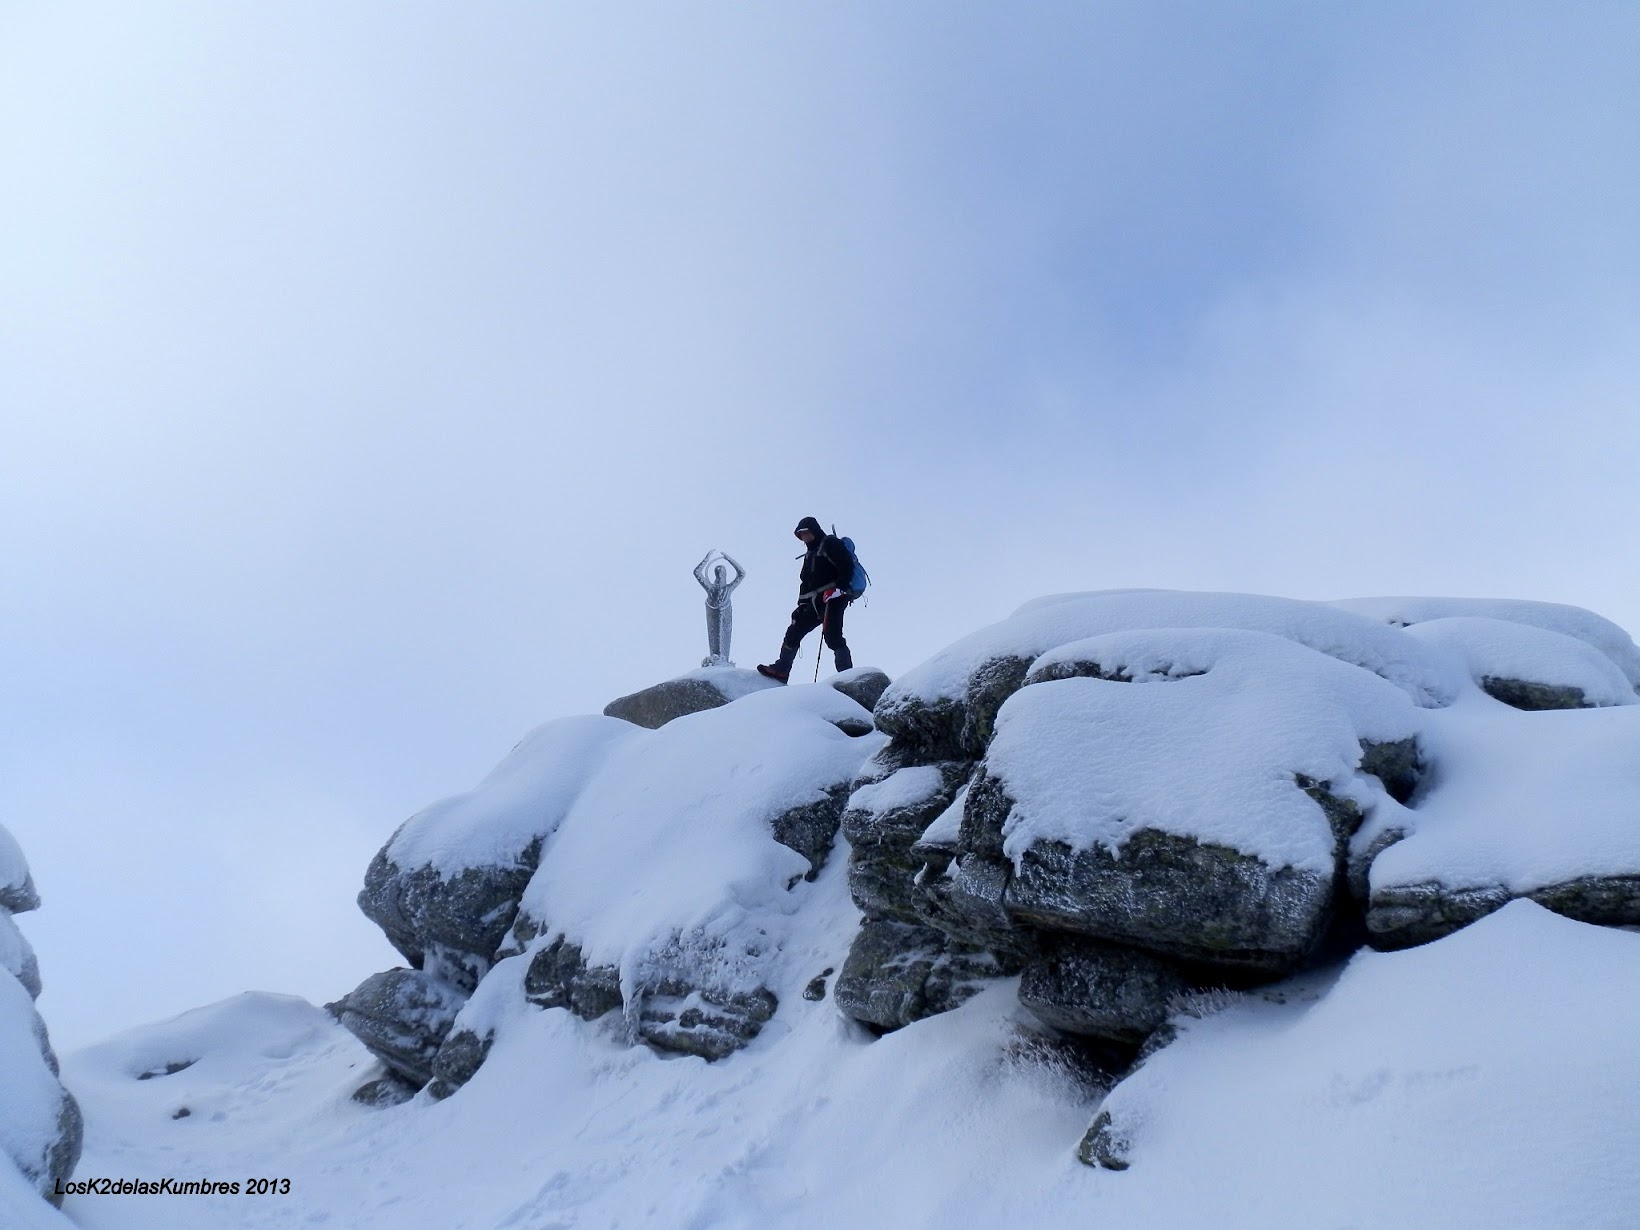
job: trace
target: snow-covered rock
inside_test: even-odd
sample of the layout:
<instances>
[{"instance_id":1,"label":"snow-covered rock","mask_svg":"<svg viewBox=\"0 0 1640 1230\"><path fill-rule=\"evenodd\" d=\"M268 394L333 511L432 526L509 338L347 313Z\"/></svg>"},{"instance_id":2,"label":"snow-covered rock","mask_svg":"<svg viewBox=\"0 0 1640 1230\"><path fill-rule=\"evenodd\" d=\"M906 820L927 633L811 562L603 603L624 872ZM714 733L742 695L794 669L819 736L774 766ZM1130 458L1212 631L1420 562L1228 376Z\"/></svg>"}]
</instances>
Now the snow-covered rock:
<instances>
[{"instance_id":1,"label":"snow-covered rock","mask_svg":"<svg viewBox=\"0 0 1640 1230\"><path fill-rule=\"evenodd\" d=\"M4 825L0 827L0 1171L14 1167L24 1184L56 1206L62 1203L61 1183L69 1178L81 1153L83 1126L79 1105L58 1079L58 1063L45 1024L33 1002L41 992L40 970L32 947L12 917L13 913L36 909L40 903L24 854ZM14 1219L18 1224L33 1224L36 1215L28 1209L18 1209ZM12 1202L0 1189L0 1212ZM8 1174L3 1190L13 1188Z\"/></svg>"},{"instance_id":2,"label":"snow-covered rock","mask_svg":"<svg viewBox=\"0 0 1640 1230\"><path fill-rule=\"evenodd\" d=\"M83 1124L79 1106L58 1078L58 1064L47 1037L46 1029L28 993L15 978L0 974L0 1092L0 1152L19 1172L40 1195L54 1204L62 1204L60 1184L70 1177L82 1149Z\"/></svg>"},{"instance_id":3,"label":"snow-covered rock","mask_svg":"<svg viewBox=\"0 0 1640 1230\"><path fill-rule=\"evenodd\" d=\"M1478 698L1430 717L1420 738L1436 769L1431 784L1412 808L1384 807L1355 840L1378 848L1370 863L1367 924L1380 947L1401 947L1437 938L1472 922L1517 897L1529 897L1571 918L1612 925L1640 925L1640 707L1522 713Z\"/></svg>"},{"instance_id":4,"label":"snow-covered rock","mask_svg":"<svg viewBox=\"0 0 1640 1230\"><path fill-rule=\"evenodd\" d=\"M4 825L0 826L0 908L12 914L27 912L39 908L40 902L24 853Z\"/></svg>"},{"instance_id":5,"label":"snow-covered rock","mask_svg":"<svg viewBox=\"0 0 1640 1230\"><path fill-rule=\"evenodd\" d=\"M992 954L953 941L938 929L887 920L869 920L863 923L834 986L838 1008L851 1019L882 1029L896 1029L955 1008L978 992L983 982L1005 972Z\"/></svg>"},{"instance_id":6,"label":"snow-covered rock","mask_svg":"<svg viewBox=\"0 0 1640 1230\"><path fill-rule=\"evenodd\" d=\"M1041 951L1025 969L1019 991L1020 1001L1045 1023L1070 1033L1136 1044L1143 1041L1165 1022L1177 997L1189 989L1190 983L1173 963L1140 951L1067 935L1048 937Z\"/></svg>"},{"instance_id":7,"label":"snow-covered rock","mask_svg":"<svg viewBox=\"0 0 1640 1230\"><path fill-rule=\"evenodd\" d=\"M553 723L537 731L473 792L429 809L406 824L373 864L361 902L392 934L410 932L400 949L421 958L422 971L377 975L339 1004L341 1019L403 1078L420 1084L436 1077L435 1096L449 1096L484 1062L490 1035L468 1023L467 996L485 1003L503 981L513 996L541 1008L564 1007L591 1021L619 1008L627 1033L660 1049L720 1059L756 1035L778 1006L761 972L778 954L786 923L830 854L850 785L862 762L883 743L865 709L840 688L746 687L736 700L670 719L652 732L606 716ZM429 1030L428 996L437 998L439 1032ZM519 957L492 985L494 960Z\"/></svg>"},{"instance_id":8,"label":"snow-covered rock","mask_svg":"<svg viewBox=\"0 0 1640 1230\"><path fill-rule=\"evenodd\" d=\"M657 729L682 716L719 707L753 692L781 686L776 682L753 671L729 667L706 667L618 698L604 707L603 714L649 729Z\"/></svg>"},{"instance_id":9,"label":"snow-covered rock","mask_svg":"<svg viewBox=\"0 0 1640 1230\"><path fill-rule=\"evenodd\" d=\"M37 999L42 989L42 983L37 959L32 947L8 912L0 908L0 970L9 973L16 978L33 999Z\"/></svg>"},{"instance_id":10,"label":"snow-covered rock","mask_svg":"<svg viewBox=\"0 0 1640 1230\"><path fill-rule=\"evenodd\" d=\"M1408 636L1452 650L1462 659L1472 679L1489 695L1518 709L1536 710L1636 704L1636 690L1617 663L1593 645L1565 633L1527 624L1476 616L1454 616L1420 622L1408 628Z\"/></svg>"},{"instance_id":11,"label":"snow-covered rock","mask_svg":"<svg viewBox=\"0 0 1640 1230\"><path fill-rule=\"evenodd\" d=\"M1389 743L1415 736L1419 710L1401 689L1368 671L1269 634L1221 628L1115 634L1061 648L1032 667L1032 682L1002 706L992 742L968 797L960 844L967 850L1005 855L1015 871L1003 898L1010 913L1035 924L1214 964L1281 970L1295 966L1313 950L1329 921L1339 860L1361 814L1383 796L1382 785L1359 774L1363 743ZM1054 677L1065 665L1085 666L1093 677Z\"/></svg>"},{"instance_id":12,"label":"snow-covered rock","mask_svg":"<svg viewBox=\"0 0 1640 1230\"><path fill-rule=\"evenodd\" d=\"M850 845L850 886L855 902L868 917L922 924L929 922L917 906L917 876L927 860L912 851L931 824L951 806L972 772L972 763L964 760L944 760L931 763L909 763L902 749L886 749L864 765L854 783L842 821L842 830Z\"/></svg>"},{"instance_id":13,"label":"snow-covered rock","mask_svg":"<svg viewBox=\"0 0 1640 1230\"><path fill-rule=\"evenodd\" d=\"M326 1006L335 1018L386 1064L395 1075L418 1088L432 1079L434 1060L445 1042L467 997L446 983L421 970L396 969L373 974L342 999Z\"/></svg>"},{"instance_id":14,"label":"snow-covered rock","mask_svg":"<svg viewBox=\"0 0 1640 1230\"><path fill-rule=\"evenodd\" d=\"M514 920L519 899L538 863L542 843L555 831L581 789L615 748L640 736L630 725L611 718L588 716L553 720L534 730L472 791L436 803L406 821L371 862L358 900L361 909L411 963L468 992L488 968Z\"/></svg>"},{"instance_id":15,"label":"snow-covered rock","mask_svg":"<svg viewBox=\"0 0 1640 1230\"><path fill-rule=\"evenodd\" d=\"M938 947L920 928L1000 956L1003 970L1026 968L1028 994L1058 1026L1115 1041L1143 1034L1098 1006L1099 969L1049 955L1073 950L1071 936L1181 964L1151 981L1175 988L1292 971L1317 954L1330 929L1390 948L1435 939L1523 895L1588 922L1640 923L1640 830L1627 821L1640 797L1625 750L1640 655L1624 632L1590 613L1551 604L1407 599L1325 604L1246 596L1129 591L1042 599L939 653L886 690L875 716L892 741L858 778L845 819L853 896L868 919L841 1004L879 1027L906 978ZM1091 1002L1062 1012L1051 1001L1082 993L1051 989L1075 985ZM1161 991L1129 1020L1155 1022ZM1517 709L1583 706L1575 715L1520 713ZM897 934L909 945L899 962L888 948Z\"/></svg>"},{"instance_id":16,"label":"snow-covered rock","mask_svg":"<svg viewBox=\"0 0 1640 1230\"><path fill-rule=\"evenodd\" d=\"M1597 650L1615 665L1632 686L1640 687L1640 649L1622 627L1590 611L1569 605L1514 599L1483 599L1428 597L1384 597L1338 601L1330 605L1399 627L1410 627L1437 620L1457 618L1479 618L1530 627L1576 639Z\"/></svg>"},{"instance_id":17,"label":"snow-covered rock","mask_svg":"<svg viewBox=\"0 0 1640 1230\"><path fill-rule=\"evenodd\" d=\"M613 986L632 1033L659 1047L715 1058L754 1035L775 1009L761 972L779 952L789 919L803 901L802 883L816 874L831 849L850 784L864 760L883 743L870 729L869 715L855 701L831 687L758 690L728 705L677 719L639 742L618 748L578 798L548 846L521 903L515 943L531 951L531 1001L541 1004L562 1002L585 1015L607 1012Z\"/></svg>"},{"instance_id":18,"label":"snow-covered rock","mask_svg":"<svg viewBox=\"0 0 1640 1230\"><path fill-rule=\"evenodd\" d=\"M387 1064L396 1078L418 1088L430 1080L456 1013L491 968L514 923L520 899L538 865L543 845L559 827L577 796L618 748L647 736L630 724L610 717L586 716L551 721L532 731L474 790L439 802L406 821L370 863L358 901L361 908L416 968L375 974L331 1007L339 1020ZM466 1069L453 1050L440 1089L452 1089ZM397 1091L386 1085L365 1100L392 1103Z\"/></svg>"},{"instance_id":19,"label":"snow-covered rock","mask_svg":"<svg viewBox=\"0 0 1640 1230\"><path fill-rule=\"evenodd\" d=\"M1455 698L1461 681L1453 659L1374 619L1324 604L1263 596L1139 590L1059 595L1027 603L1006 620L965 637L898 679L884 694L875 711L879 727L904 741L973 757L985 752L1000 705L1023 685L1027 671L1045 653L1070 643L1114 632L1172 628L1231 629L1259 632L1289 640L1373 673L1403 689L1418 705L1439 706Z\"/></svg>"}]
</instances>

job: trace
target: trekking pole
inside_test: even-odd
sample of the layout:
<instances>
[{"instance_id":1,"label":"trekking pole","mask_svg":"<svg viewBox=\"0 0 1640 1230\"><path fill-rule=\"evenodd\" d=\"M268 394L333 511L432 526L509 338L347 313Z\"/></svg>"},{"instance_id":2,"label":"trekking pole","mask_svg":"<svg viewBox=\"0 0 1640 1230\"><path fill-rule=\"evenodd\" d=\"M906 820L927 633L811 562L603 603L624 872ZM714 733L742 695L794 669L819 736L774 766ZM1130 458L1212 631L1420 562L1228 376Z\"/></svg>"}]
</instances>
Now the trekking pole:
<instances>
[{"instance_id":1,"label":"trekking pole","mask_svg":"<svg viewBox=\"0 0 1640 1230\"><path fill-rule=\"evenodd\" d=\"M822 606L822 614L821 637L817 652L814 680L817 684L820 666L826 642L827 621L829 617L829 602Z\"/></svg>"}]
</instances>

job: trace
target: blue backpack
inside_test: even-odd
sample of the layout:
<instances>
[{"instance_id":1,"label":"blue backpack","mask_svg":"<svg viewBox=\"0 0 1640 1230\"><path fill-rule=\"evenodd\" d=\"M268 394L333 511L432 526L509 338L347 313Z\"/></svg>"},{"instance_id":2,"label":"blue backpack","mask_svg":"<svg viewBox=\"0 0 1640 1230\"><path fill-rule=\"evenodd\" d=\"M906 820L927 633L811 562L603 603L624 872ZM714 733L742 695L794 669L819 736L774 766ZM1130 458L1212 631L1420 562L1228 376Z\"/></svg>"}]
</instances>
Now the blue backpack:
<instances>
[{"instance_id":1,"label":"blue backpack","mask_svg":"<svg viewBox=\"0 0 1640 1230\"><path fill-rule=\"evenodd\" d=\"M850 577L846 588L852 596L857 597L864 593L870 583L869 574L859 559L852 538L844 536L838 539L847 551L851 567ZM835 526L833 526L833 536L836 536Z\"/></svg>"}]
</instances>

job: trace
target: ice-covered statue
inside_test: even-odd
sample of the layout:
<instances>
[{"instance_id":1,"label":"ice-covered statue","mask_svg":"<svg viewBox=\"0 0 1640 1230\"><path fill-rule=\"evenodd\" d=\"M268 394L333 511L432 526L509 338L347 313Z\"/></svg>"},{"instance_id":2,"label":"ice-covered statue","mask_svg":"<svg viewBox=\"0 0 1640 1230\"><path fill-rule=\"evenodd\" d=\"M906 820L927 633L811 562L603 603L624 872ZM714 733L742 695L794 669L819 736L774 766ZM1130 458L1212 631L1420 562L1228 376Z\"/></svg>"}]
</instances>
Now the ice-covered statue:
<instances>
[{"instance_id":1,"label":"ice-covered statue","mask_svg":"<svg viewBox=\"0 0 1640 1230\"><path fill-rule=\"evenodd\" d=\"M732 631L732 611L730 595L746 576L744 569L725 553L714 549L706 554L694 570L694 576L706 592L705 604L709 649L709 656L702 661L702 667L732 666L729 656ZM720 559L707 576L707 569L714 556ZM725 562L735 570L735 576L729 580Z\"/></svg>"}]
</instances>

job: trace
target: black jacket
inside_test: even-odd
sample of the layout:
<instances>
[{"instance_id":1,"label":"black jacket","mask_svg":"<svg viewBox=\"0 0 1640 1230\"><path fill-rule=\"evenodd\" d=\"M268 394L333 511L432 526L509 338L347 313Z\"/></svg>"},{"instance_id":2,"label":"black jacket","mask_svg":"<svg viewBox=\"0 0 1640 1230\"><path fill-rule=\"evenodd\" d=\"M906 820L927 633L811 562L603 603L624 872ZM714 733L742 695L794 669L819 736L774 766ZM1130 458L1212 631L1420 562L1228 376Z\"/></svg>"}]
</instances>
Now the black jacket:
<instances>
[{"instance_id":1,"label":"black jacket","mask_svg":"<svg viewBox=\"0 0 1640 1230\"><path fill-rule=\"evenodd\" d=\"M819 523L813 517L806 517L799 524L798 529L807 529L816 534L816 539L809 544L803 557L800 575L799 597L807 596L817 590L833 587L845 590L852 577L852 564L847 549L838 537L822 533Z\"/></svg>"}]
</instances>

